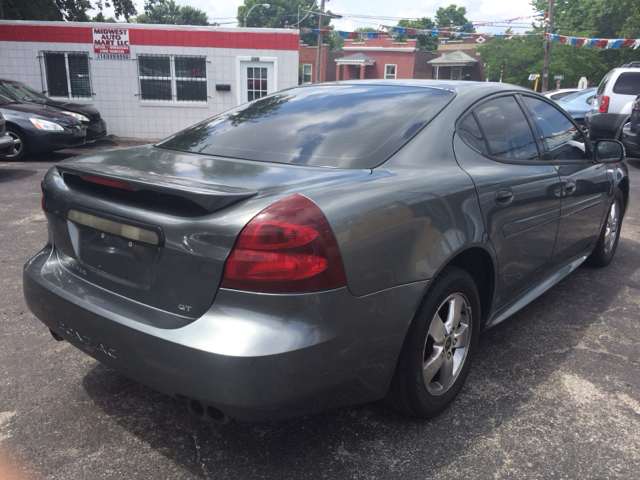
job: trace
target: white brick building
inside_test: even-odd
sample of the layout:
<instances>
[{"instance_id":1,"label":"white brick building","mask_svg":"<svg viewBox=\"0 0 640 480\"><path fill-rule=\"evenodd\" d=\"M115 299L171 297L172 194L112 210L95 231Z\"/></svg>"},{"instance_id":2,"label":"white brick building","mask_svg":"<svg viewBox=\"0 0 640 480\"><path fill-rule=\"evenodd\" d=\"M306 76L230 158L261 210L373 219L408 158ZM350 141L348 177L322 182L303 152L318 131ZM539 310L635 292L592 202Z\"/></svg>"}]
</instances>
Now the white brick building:
<instances>
[{"instance_id":1,"label":"white brick building","mask_svg":"<svg viewBox=\"0 0 640 480\"><path fill-rule=\"evenodd\" d=\"M298 30L206 27L128 24L0 21L0 78L21 81L55 99L91 104L99 110L107 123L108 132L125 137L162 138L190 125L252 99L298 84Z\"/></svg>"}]
</instances>

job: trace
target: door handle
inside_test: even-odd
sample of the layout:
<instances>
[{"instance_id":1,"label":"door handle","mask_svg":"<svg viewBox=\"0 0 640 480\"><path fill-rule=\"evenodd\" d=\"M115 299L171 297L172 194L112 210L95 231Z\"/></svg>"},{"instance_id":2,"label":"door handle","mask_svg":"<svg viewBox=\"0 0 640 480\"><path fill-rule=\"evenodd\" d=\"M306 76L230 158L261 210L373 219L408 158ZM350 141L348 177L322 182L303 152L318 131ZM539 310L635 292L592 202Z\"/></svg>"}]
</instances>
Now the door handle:
<instances>
[{"instance_id":1,"label":"door handle","mask_svg":"<svg viewBox=\"0 0 640 480\"><path fill-rule=\"evenodd\" d=\"M508 205L512 202L514 198L514 194L512 190L508 189L501 189L496 192L495 197L495 201L497 205L504 206Z\"/></svg>"}]
</instances>

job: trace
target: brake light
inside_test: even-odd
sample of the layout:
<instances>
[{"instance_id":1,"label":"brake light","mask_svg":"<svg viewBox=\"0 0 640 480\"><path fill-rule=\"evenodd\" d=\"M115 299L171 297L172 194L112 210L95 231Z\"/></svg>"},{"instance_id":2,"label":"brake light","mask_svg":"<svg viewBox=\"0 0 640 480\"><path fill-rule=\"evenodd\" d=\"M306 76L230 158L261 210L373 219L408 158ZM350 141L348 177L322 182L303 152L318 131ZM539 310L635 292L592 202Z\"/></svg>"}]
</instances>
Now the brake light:
<instances>
[{"instance_id":1,"label":"brake light","mask_svg":"<svg viewBox=\"0 0 640 480\"><path fill-rule=\"evenodd\" d=\"M265 292L296 292L326 290L346 285L346 275L335 237L325 216L315 203L302 195L296 194L281 200L266 208L250 221L241 232L235 246L227 260L221 286L236 289Z\"/></svg>"},{"instance_id":2,"label":"brake light","mask_svg":"<svg viewBox=\"0 0 640 480\"><path fill-rule=\"evenodd\" d=\"M607 113L609 105L610 97L606 96L602 96L601 101L599 108L599 113Z\"/></svg>"},{"instance_id":3,"label":"brake light","mask_svg":"<svg viewBox=\"0 0 640 480\"><path fill-rule=\"evenodd\" d=\"M85 181L112 187L127 190L132 190L132 187L130 183L122 181L107 179L91 175L83 174L82 173L81 178Z\"/></svg>"}]
</instances>

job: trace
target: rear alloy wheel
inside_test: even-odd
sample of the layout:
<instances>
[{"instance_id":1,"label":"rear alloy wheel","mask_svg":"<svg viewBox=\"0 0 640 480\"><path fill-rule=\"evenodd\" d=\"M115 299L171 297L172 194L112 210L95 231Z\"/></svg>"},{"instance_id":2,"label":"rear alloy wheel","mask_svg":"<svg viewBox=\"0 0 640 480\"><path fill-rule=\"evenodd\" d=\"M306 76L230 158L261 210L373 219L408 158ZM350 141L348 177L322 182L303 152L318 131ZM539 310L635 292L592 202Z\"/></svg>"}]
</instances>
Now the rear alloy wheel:
<instances>
[{"instance_id":1,"label":"rear alloy wheel","mask_svg":"<svg viewBox=\"0 0 640 480\"><path fill-rule=\"evenodd\" d=\"M27 151L27 147L26 140L23 133L17 129L11 127L7 127L7 132L13 140L14 144L13 151L9 154L5 156L5 161L19 161L23 159L26 155Z\"/></svg>"},{"instance_id":2,"label":"rear alloy wheel","mask_svg":"<svg viewBox=\"0 0 640 480\"><path fill-rule=\"evenodd\" d=\"M587 260L588 265L595 267L603 267L608 265L612 260L615 254L617 248L624 211L624 199L621 191L617 189L610 207L601 232L599 238L593 251Z\"/></svg>"},{"instance_id":3,"label":"rear alloy wheel","mask_svg":"<svg viewBox=\"0 0 640 480\"><path fill-rule=\"evenodd\" d=\"M469 371L477 343L480 326L480 304L477 288L471 276L464 270L454 267L447 267L433 283L411 324L400 355L393 380L387 398L388 402L394 407L416 416L430 418L442 412L453 400L461 388Z\"/></svg>"}]
</instances>

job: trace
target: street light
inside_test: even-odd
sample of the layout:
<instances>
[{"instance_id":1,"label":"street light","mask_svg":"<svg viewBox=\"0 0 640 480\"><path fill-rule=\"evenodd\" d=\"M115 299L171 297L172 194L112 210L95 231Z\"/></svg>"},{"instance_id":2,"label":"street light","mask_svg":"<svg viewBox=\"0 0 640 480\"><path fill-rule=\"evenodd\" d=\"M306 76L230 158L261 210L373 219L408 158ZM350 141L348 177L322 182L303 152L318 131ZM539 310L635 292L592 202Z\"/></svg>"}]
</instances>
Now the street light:
<instances>
[{"instance_id":1,"label":"street light","mask_svg":"<svg viewBox=\"0 0 640 480\"><path fill-rule=\"evenodd\" d=\"M259 6L261 7L265 7L263 8L268 9L270 8L270 4L264 3L266 4L257 4L250 8L248 12L244 15L244 26L246 29L247 25L247 18L250 13L253 9L254 8Z\"/></svg>"}]
</instances>

